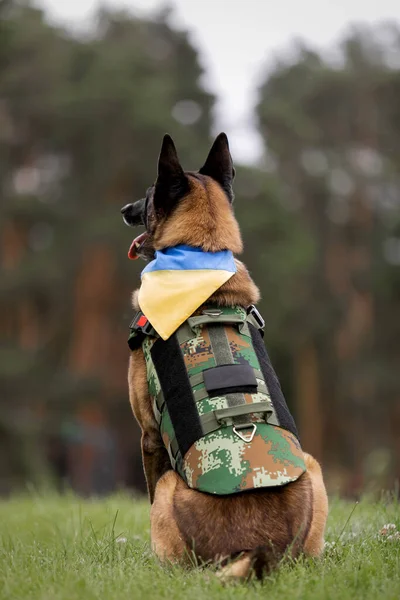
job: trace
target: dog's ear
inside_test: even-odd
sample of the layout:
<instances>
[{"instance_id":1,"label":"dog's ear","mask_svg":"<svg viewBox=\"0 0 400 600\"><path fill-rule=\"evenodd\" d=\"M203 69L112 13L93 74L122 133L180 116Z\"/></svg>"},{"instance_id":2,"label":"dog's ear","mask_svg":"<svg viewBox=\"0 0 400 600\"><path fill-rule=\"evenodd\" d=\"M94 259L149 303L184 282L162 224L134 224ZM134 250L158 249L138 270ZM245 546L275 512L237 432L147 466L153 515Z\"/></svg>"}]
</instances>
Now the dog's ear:
<instances>
[{"instance_id":1,"label":"dog's ear","mask_svg":"<svg viewBox=\"0 0 400 600\"><path fill-rule=\"evenodd\" d=\"M158 174L156 182L153 202L155 210L160 216L165 216L170 213L179 200L189 191L189 182L180 164L174 143L170 136L166 134L163 139L158 162Z\"/></svg>"},{"instance_id":2,"label":"dog's ear","mask_svg":"<svg viewBox=\"0 0 400 600\"><path fill-rule=\"evenodd\" d=\"M232 183L235 175L235 171L230 153L228 139L225 133L220 133L215 140L209 153L205 163L198 173L209 176L221 185L231 202L233 201Z\"/></svg>"}]
</instances>

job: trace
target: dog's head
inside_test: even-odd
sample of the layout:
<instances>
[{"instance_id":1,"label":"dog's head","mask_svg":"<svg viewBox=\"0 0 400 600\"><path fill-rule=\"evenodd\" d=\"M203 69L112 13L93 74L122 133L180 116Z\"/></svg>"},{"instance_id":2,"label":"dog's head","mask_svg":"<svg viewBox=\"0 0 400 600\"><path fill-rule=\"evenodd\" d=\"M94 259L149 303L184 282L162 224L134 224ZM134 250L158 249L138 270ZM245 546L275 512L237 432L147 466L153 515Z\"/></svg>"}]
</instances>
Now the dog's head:
<instances>
[{"instance_id":1,"label":"dog's head","mask_svg":"<svg viewBox=\"0 0 400 600\"><path fill-rule=\"evenodd\" d=\"M203 166L198 172L185 172L180 164L173 140L168 134L164 136L158 163L158 175L154 184L148 189L145 197L121 209L124 221L129 226L145 226L145 231L134 239L128 254L130 258L152 259L156 250L183 244L214 252L228 249L235 253L242 252L242 243L239 228L232 209L233 195L232 184L235 173L226 135L222 132L216 139Z\"/></svg>"}]
</instances>

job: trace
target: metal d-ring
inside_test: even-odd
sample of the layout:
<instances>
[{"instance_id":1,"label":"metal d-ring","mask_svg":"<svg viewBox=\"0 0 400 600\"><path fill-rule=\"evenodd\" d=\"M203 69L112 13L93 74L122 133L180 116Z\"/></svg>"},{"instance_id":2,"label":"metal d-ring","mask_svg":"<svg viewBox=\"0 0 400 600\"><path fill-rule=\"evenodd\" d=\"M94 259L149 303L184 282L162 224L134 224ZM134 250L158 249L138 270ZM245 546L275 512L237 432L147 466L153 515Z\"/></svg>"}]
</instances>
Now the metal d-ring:
<instances>
[{"instance_id":1,"label":"metal d-ring","mask_svg":"<svg viewBox=\"0 0 400 600\"><path fill-rule=\"evenodd\" d=\"M253 423L250 423L246 424L234 426L233 427L233 431L240 439L246 443L250 443L253 439L257 428L255 424ZM239 429L250 429L248 428L252 428L252 430L247 436L241 433Z\"/></svg>"}]
</instances>

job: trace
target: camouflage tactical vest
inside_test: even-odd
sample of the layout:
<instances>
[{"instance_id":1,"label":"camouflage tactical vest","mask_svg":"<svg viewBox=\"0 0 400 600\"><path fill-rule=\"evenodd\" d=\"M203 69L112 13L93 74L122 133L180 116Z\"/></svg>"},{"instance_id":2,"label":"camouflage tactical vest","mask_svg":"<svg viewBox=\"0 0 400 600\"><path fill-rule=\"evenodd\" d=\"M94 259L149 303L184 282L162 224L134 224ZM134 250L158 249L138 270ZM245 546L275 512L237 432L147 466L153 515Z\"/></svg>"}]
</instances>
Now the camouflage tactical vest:
<instances>
[{"instance_id":1,"label":"camouflage tactical vest","mask_svg":"<svg viewBox=\"0 0 400 600\"><path fill-rule=\"evenodd\" d=\"M155 416L173 467L191 488L218 495L232 494L251 489L284 485L299 478L306 468L293 419L289 412L276 375L272 367L261 336L257 320L242 307L223 308L203 307L197 311L166 341L159 338L140 312L135 319L129 342L132 349L141 344L146 361L148 385ZM137 327L141 320L147 327Z\"/></svg>"}]
</instances>

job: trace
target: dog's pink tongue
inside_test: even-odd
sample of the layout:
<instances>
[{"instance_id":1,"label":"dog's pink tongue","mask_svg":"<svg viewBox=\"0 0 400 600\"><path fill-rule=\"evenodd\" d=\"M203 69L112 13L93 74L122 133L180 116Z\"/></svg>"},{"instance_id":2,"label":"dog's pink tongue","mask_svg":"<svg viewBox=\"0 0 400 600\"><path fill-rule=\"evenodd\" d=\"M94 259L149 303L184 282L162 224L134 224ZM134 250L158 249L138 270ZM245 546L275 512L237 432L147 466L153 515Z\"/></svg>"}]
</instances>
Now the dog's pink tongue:
<instances>
[{"instance_id":1,"label":"dog's pink tongue","mask_svg":"<svg viewBox=\"0 0 400 600\"><path fill-rule=\"evenodd\" d=\"M141 246L147 236L147 232L144 232L135 238L132 243L129 249L128 254L128 258L132 260L135 260L139 258L138 251L138 250Z\"/></svg>"}]
</instances>

